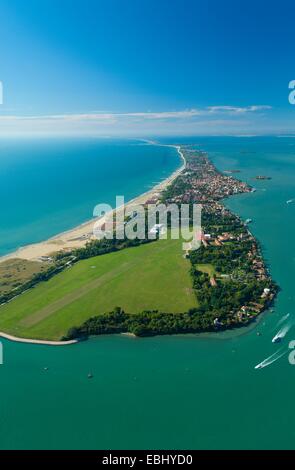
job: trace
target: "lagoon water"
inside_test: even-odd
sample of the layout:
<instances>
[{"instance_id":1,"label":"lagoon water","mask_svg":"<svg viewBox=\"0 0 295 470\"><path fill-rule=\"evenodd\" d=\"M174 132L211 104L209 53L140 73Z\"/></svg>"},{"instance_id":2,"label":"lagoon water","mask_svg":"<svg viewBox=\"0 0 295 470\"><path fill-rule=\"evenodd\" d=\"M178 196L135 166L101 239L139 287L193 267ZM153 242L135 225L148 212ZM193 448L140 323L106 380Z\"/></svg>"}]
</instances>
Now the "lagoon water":
<instances>
[{"instance_id":1,"label":"lagoon water","mask_svg":"<svg viewBox=\"0 0 295 470\"><path fill-rule=\"evenodd\" d=\"M4 365L0 366L0 448L118 448L175 448L184 449L239 448L248 449L295 448L294 404L295 367L288 363L288 342L295 337L295 328L291 329L281 346L270 341L278 329L277 324L283 315L290 313L290 318L295 318L294 289L295 260L294 247L295 219L295 204L286 204L287 200L295 198L295 138L197 138L181 140L194 143L197 147L206 151L220 170L241 170L237 177L250 182L258 189L255 193L238 196L226 201L227 205L243 217L254 219L251 229L259 240L273 276L282 289L272 312L265 313L256 325L238 332L204 336L178 336L135 339L124 337L100 337L69 347L60 348L18 344L4 341ZM146 186L168 174L179 164L167 147L143 147L147 158L152 158L154 151L158 155L157 162L136 173L132 158L123 166L125 176L131 174L128 197L136 195ZM30 206L27 198L28 209L26 221L15 205L15 222L2 216L1 246L3 252L18 244L33 241L29 222ZM46 159L48 167L44 169L37 195L44 185L52 190L52 200L47 202L48 214L54 213L57 194L62 191L62 170ZM82 209L76 220L73 206L71 223L81 222L98 193L93 194L93 199L82 190L87 185L83 168L81 175L81 192L73 194ZM284 357L265 369L255 370L254 366L281 348L287 353ZM35 239L56 230L49 216L44 215L43 230L34 234ZM68 158L68 183L70 186L72 164L79 166L78 148L73 145L74 159ZM13 230L13 223L23 227L18 239L6 239L5 229ZM121 155L138 154L131 144L116 143L127 147ZM271 176L272 181L257 181L252 178L259 174ZM115 194L116 186L121 179L119 175L107 188ZM20 177L16 182L10 174L10 187L7 182L7 201L12 183L23 184ZM61 217L57 230L68 228ZM83 156L79 164L81 169L89 161ZM94 185L96 176L89 170L89 176ZM31 178L28 162L26 168L26 177ZM0 168L3 176L2 154L1 150ZM86 377L90 371L94 374L91 380ZM109 155L117 151L108 147ZM55 176L61 182L55 187ZM39 146L39 157L44 154ZM90 141L89 146L99 145ZM166 159L167 149L171 154ZM60 161L64 152L60 151ZM50 186L47 180L50 174Z\"/></svg>"}]
</instances>

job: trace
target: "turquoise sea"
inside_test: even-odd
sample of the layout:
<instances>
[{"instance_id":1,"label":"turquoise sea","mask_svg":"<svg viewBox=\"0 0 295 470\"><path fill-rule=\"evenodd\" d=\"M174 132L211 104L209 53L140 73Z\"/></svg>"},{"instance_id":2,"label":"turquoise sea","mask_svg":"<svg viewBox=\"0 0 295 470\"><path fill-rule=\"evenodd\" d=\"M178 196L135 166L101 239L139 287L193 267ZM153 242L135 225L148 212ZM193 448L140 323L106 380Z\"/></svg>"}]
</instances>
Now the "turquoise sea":
<instances>
[{"instance_id":1,"label":"turquoise sea","mask_svg":"<svg viewBox=\"0 0 295 470\"><path fill-rule=\"evenodd\" d=\"M278 323L283 316L290 312L289 320L295 318L294 296L295 258L294 250L295 204L286 204L287 200L295 198L295 138L253 138L202 138L170 139L171 143L194 143L196 147L207 151L219 170L241 170L237 177L248 181L257 188L256 193L233 197L225 203L244 218L253 218L251 229L260 242L272 275L282 288L272 313L267 311L252 328L218 335L160 337L144 339L110 336L99 337L73 346L61 348L18 344L4 341L4 365L0 366L0 449L40 448L175 449L250 449L295 448L295 416L294 401L295 367L288 363L288 344L295 336L294 327L280 345L270 342L279 328ZM38 142L33 148L20 142L15 145L0 143L0 180L1 200L10 207L2 212L0 245L3 253L15 247L47 236L89 217L92 205L101 194L92 187L108 188L110 200L120 184L120 192L130 198L180 165L175 151L162 147L138 147L136 142L98 142L68 143L55 141L50 143ZM281 348L286 354L280 360L260 370L255 370L254 366ZM114 175L105 187L101 176L105 164ZM259 182L252 178L260 174L271 176L272 180ZM59 197L65 187L65 201L61 203ZM90 370L94 376L91 381L86 377ZM63 214L69 214L73 217L65 221ZM94 154L102 157L99 164ZM90 164L96 161L95 172ZM112 165L118 163L119 171Z\"/></svg>"},{"instance_id":2,"label":"turquoise sea","mask_svg":"<svg viewBox=\"0 0 295 470\"><path fill-rule=\"evenodd\" d=\"M24 245L44 240L56 234L74 227L92 218L95 205L102 203L110 204L115 208L115 197L122 195L129 200L154 186L158 182L170 175L173 170L181 165L177 151L173 148L149 145L142 141L129 141L102 139L77 139L42 139L0 140L0 190L1 212L0 241L0 256Z\"/></svg>"}]
</instances>

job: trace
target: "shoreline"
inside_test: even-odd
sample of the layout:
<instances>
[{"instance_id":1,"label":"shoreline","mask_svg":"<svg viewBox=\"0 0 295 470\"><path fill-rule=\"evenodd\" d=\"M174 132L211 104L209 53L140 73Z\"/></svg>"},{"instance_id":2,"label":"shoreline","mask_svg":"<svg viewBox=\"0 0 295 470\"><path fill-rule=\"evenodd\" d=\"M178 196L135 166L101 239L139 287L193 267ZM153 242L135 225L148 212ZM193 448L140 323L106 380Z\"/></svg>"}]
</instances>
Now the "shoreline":
<instances>
[{"instance_id":1,"label":"shoreline","mask_svg":"<svg viewBox=\"0 0 295 470\"><path fill-rule=\"evenodd\" d=\"M13 259L20 259L30 261L40 261L41 256L48 257L52 254L64 250L70 250L84 247L88 241L94 239L93 230L97 222L103 224L107 213L106 215L86 221L70 229L57 234L43 241L37 243L33 243L19 248L13 252L0 257L0 263ZM180 145L162 144L151 141L144 140L147 144L175 148L183 164L165 179L157 184L147 191L126 202L124 207L126 208L135 204L144 204L147 200L152 198L157 193L162 192L186 169L186 161ZM116 210L121 209L116 207Z\"/></svg>"},{"instance_id":2,"label":"shoreline","mask_svg":"<svg viewBox=\"0 0 295 470\"><path fill-rule=\"evenodd\" d=\"M66 346L78 343L78 340L58 341L42 340L25 338L17 337L0 331L0 337L8 340L14 342L25 343L42 345L55 346Z\"/></svg>"}]
</instances>

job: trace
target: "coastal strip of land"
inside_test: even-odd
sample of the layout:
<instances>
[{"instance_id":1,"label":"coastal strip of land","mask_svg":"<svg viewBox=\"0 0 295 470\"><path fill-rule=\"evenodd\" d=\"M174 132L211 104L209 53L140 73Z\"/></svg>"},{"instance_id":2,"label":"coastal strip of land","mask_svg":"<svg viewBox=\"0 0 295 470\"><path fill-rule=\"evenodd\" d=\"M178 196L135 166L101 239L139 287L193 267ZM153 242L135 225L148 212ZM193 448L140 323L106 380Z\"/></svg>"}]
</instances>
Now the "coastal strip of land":
<instances>
[{"instance_id":1,"label":"coastal strip of land","mask_svg":"<svg viewBox=\"0 0 295 470\"><path fill-rule=\"evenodd\" d=\"M16 251L2 257L0 257L0 263L13 259L21 259L29 261L42 261L59 251L70 251L75 249L84 247L86 243L94 239L93 230L94 226L98 221L103 226L106 216L98 218L94 218L74 228L59 234L45 241L28 245L20 248ZM180 146L176 145L170 145L160 144L150 141L146 141L147 144L154 145L159 145L176 149L182 161L182 165L166 179L156 185L148 191L131 200L125 204L125 209L133 205L140 205L150 201L156 200L161 193L186 169L186 161L184 155Z\"/></svg>"},{"instance_id":2,"label":"coastal strip of land","mask_svg":"<svg viewBox=\"0 0 295 470\"><path fill-rule=\"evenodd\" d=\"M218 171L205 152L186 145L176 149L185 161L184 165L160 186L129 202L131 214L139 203L146 205L173 204L179 206L197 204L202 206L202 227L199 239L200 245L197 250L189 246L185 251L181 239L155 240L152 244L149 239L93 239L93 224L89 239L83 238L83 246L72 249L56 249L45 271L33 274L37 264L47 265L30 260L20 261L29 265L31 276L26 281L23 274L18 276L13 284L13 272L22 273L25 268L15 263L20 260L13 260L15 271L7 272L2 284L6 289L0 297L1 310L0 329L12 337L37 338L39 344L59 345L63 341L85 339L91 335L130 333L136 336L209 332L224 330L248 325L272 304L278 291L265 263L258 243L248 228L251 218L245 221L225 207L222 200L233 195L253 192L254 188L248 184ZM107 225L108 213L94 223ZM124 207L115 208L116 217Z\"/></svg>"}]
</instances>

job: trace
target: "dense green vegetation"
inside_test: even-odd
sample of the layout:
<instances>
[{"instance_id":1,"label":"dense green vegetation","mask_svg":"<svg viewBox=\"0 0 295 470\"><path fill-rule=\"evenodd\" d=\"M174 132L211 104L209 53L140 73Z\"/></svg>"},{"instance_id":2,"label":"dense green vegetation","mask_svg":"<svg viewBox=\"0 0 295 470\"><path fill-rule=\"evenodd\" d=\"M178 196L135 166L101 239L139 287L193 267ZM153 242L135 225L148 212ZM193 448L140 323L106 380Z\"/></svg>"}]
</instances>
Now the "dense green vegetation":
<instances>
[{"instance_id":1,"label":"dense green vegetation","mask_svg":"<svg viewBox=\"0 0 295 470\"><path fill-rule=\"evenodd\" d=\"M247 255L251 246L251 242L235 243L230 243L230 242L218 247L211 245L207 247L202 246L197 250L191 253L190 258L193 265L201 264L204 263L213 265L217 272L225 274L233 273L231 272L238 267L246 273L251 274L251 265Z\"/></svg>"},{"instance_id":2,"label":"dense green vegetation","mask_svg":"<svg viewBox=\"0 0 295 470\"><path fill-rule=\"evenodd\" d=\"M213 320L212 313L206 313L199 309L191 309L186 313L180 313L176 314L153 311L144 311L138 314L128 314L118 307L110 313L93 317L89 319L79 327L72 327L64 339L85 338L91 335L123 333L129 333L138 336L147 336L182 333L191 333L203 331L213 331Z\"/></svg>"},{"instance_id":3,"label":"dense green vegetation","mask_svg":"<svg viewBox=\"0 0 295 470\"><path fill-rule=\"evenodd\" d=\"M230 317L230 312L237 309L243 305L255 302L260 299L264 288L270 286L270 281L259 281L253 278L252 282L242 283L229 280L225 282L218 282L216 286L212 287L210 284L208 275L204 273L201 273L196 269L192 271L194 287L198 292L198 299L204 310L214 312L215 316L221 318L225 319Z\"/></svg>"},{"instance_id":4,"label":"dense green vegetation","mask_svg":"<svg viewBox=\"0 0 295 470\"><path fill-rule=\"evenodd\" d=\"M234 235L238 235L245 232L245 227L240 223L240 219L235 215L227 211L223 214L219 212L210 212L206 211L208 212L203 212L202 217L202 224L204 231L208 230L215 236L221 234L225 232L229 232Z\"/></svg>"}]
</instances>

